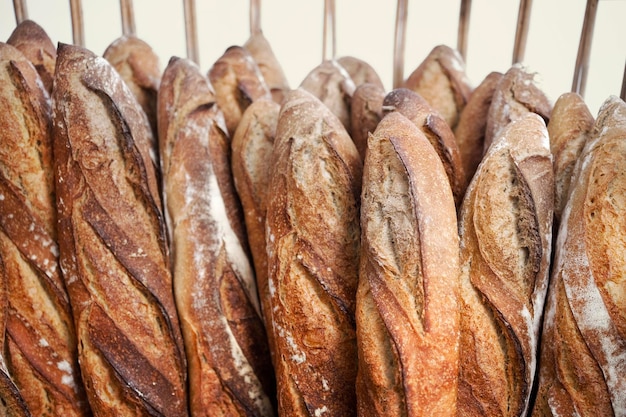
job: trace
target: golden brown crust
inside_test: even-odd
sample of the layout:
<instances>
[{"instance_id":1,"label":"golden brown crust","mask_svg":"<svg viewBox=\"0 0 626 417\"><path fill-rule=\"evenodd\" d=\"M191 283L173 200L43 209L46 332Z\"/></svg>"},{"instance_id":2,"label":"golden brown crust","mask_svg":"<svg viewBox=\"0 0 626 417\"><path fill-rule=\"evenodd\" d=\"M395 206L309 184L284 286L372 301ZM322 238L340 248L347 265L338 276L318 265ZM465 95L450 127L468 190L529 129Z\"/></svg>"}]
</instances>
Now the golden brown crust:
<instances>
[{"instance_id":1,"label":"golden brown crust","mask_svg":"<svg viewBox=\"0 0 626 417\"><path fill-rule=\"evenodd\" d=\"M505 127L511 122L525 116L528 113L537 113L548 125L552 108L552 103L541 87L539 74L532 72L522 64L518 63L509 68L502 76L494 92L488 114L484 143L484 153L499 135L499 131Z\"/></svg>"},{"instance_id":2,"label":"golden brown crust","mask_svg":"<svg viewBox=\"0 0 626 417\"><path fill-rule=\"evenodd\" d=\"M458 146L455 140L454 133L446 122L440 115L423 97L411 90L404 88L397 88L387 94L383 102L383 113L395 111L399 112L413 122L425 135L439 156L445 169L455 200L455 204L459 207L463 198L468 183L464 173Z\"/></svg>"},{"instance_id":3,"label":"golden brown crust","mask_svg":"<svg viewBox=\"0 0 626 417\"><path fill-rule=\"evenodd\" d=\"M147 116L155 139L154 148L155 155L158 155L157 140L157 125L156 104L161 75L160 61L154 50L144 41L133 35L124 35L112 42L104 51L103 56L116 70L128 86Z\"/></svg>"},{"instance_id":4,"label":"golden brown crust","mask_svg":"<svg viewBox=\"0 0 626 417\"><path fill-rule=\"evenodd\" d=\"M7 43L19 49L35 67L48 93L51 94L52 90L56 60L56 47L43 28L33 21L26 19L16 26L7 41Z\"/></svg>"},{"instance_id":5,"label":"golden brown crust","mask_svg":"<svg viewBox=\"0 0 626 417\"><path fill-rule=\"evenodd\" d=\"M459 120L454 132L464 170L468 183L470 182L484 154L484 144L488 112L492 101L493 95L497 85L503 74L496 72L491 72L484 79L473 91L466 105L460 114Z\"/></svg>"},{"instance_id":6,"label":"golden brown crust","mask_svg":"<svg viewBox=\"0 0 626 417\"><path fill-rule=\"evenodd\" d=\"M537 404L535 408L538 415L553 416L592 415L624 415L626 411L626 381L623 377L626 371L626 285L624 278L626 244L623 231L626 226L623 214L626 207L626 171L624 167L626 152L626 103L617 97L609 97L601 107L592 132L576 164L574 179L568 201L563 211L557 239L550 300L546 312Z\"/></svg>"},{"instance_id":7,"label":"golden brown crust","mask_svg":"<svg viewBox=\"0 0 626 417\"><path fill-rule=\"evenodd\" d=\"M208 72L208 77L215 91L216 102L224 114L227 129L230 137L233 135L245 109L254 101L260 98L272 98L270 89L265 81L258 65L247 50L240 46L230 46L224 53L212 66Z\"/></svg>"},{"instance_id":8,"label":"golden brown crust","mask_svg":"<svg viewBox=\"0 0 626 417\"><path fill-rule=\"evenodd\" d=\"M458 291L459 277L459 242L455 204L443 165L423 133L401 113L395 112L385 116L370 139L364 170L361 214L362 240L356 314L359 363L357 382L358 413L362 416L456 416L459 328Z\"/></svg>"},{"instance_id":9,"label":"golden brown crust","mask_svg":"<svg viewBox=\"0 0 626 417\"><path fill-rule=\"evenodd\" d=\"M58 254L51 129L51 111L49 97L33 65L22 53L11 45L0 43L0 192L0 257L2 264L0 278L3 297L7 301L3 305L2 359L7 381L2 381L10 386L9 379L14 381L24 405L32 415L62 415L75 416L88 415L89 409L79 370L74 326L70 304L58 263ZM3 391L0 396L10 398L9 392Z\"/></svg>"},{"instance_id":10,"label":"golden brown crust","mask_svg":"<svg viewBox=\"0 0 626 417\"><path fill-rule=\"evenodd\" d=\"M83 48L60 44L54 92L54 144L60 261L71 302L77 331L80 365L90 403L95 415L187 415L186 366L181 332L174 301L164 221L153 164L149 155L150 131L147 118L118 74L106 61Z\"/></svg>"},{"instance_id":11,"label":"golden brown crust","mask_svg":"<svg viewBox=\"0 0 626 417\"><path fill-rule=\"evenodd\" d=\"M199 416L273 416L274 379L252 266L245 248L235 230L242 228L243 218L233 218L227 214L234 198L227 134L223 125L222 116L209 83L195 64L185 59L172 58L164 72L158 103L165 197L172 247L176 300L185 338L189 369L190 405L191 414Z\"/></svg>"},{"instance_id":12,"label":"golden brown crust","mask_svg":"<svg viewBox=\"0 0 626 417\"><path fill-rule=\"evenodd\" d=\"M351 118L352 138L362 159L365 159L367 147L367 141L370 133L373 133L377 125L383 116L383 101L386 94L384 89L377 84L365 82L356 88L353 95L351 105Z\"/></svg>"},{"instance_id":13,"label":"golden brown crust","mask_svg":"<svg viewBox=\"0 0 626 417\"><path fill-rule=\"evenodd\" d=\"M569 193L575 164L584 146L590 135L595 121L582 97L578 93L569 92L561 95L555 103L548 126L551 151L554 158L555 184L555 219L559 221Z\"/></svg>"},{"instance_id":14,"label":"golden brown crust","mask_svg":"<svg viewBox=\"0 0 626 417\"><path fill-rule=\"evenodd\" d=\"M256 62L271 93L273 99L276 103L281 104L286 93L290 90L289 83L281 65L274 53L268 41L265 37L262 32L257 32L252 34L243 46L251 55Z\"/></svg>"},{"instance_id":15,"label":"golden brown crust","mask_svg":"<svg viewBox=\"0 0 626 417\"><path fill-rule=\"evenodd\" d=\"M251 104L244 113L232 141L232 168L234 182L243 207L247 234L254 263L255 274L263 316L267 329L271 324L269 306L268 268L265 235L267 192L271 169L270 163L276 132L277 123L280 106L275 102L268 99L260 99ZM268 335L270 346L272 333L268 331ZM272 353L276 350L271 348Z\"/></svg>"},{"instance_id":16,"label":"golden brown crust","mask_svg":"<svg viewBox=\"0 0 626 417\"><path fill-rule=\"evenodd\" d=\"M465 64L461 55L456 50L444 45L438 45L432 49L428 55L408 77L402 86L418 93L443 117L451 128L455 128L461 113L472 93L473 89L465 73Z\"/></svg>"},{"instance_id":17,"label":"golden brown crust","mask_svg":"<svg viewBox=\"0 0 626 417\"><path fill-rule=\"evenodd\" d=\"M504 128L497 140L485 156L467 191L460 216L461 256L461 357L458 406L460 416L525 416L527 410L537 364L537 355L539 330L547 288L549 264L551 254L553 205L553 173L546 126L542 119L534 114L529 114Z\"/></svg>"},{"instance_id":18,"label":"golden brown crust","mask_svg":"<svg viewBox=\"0 0 626 417\"><path fill-rule=\"evenodd\" d=\"M374 68L370 64L363 60L352 56L344 56L337 58L337 62L348 72L356 87L357 87L365 83L374 84L384 90L384 86L380 77Z\"/></svg>"},{"instance_id":19,"label":"golden brown crust","mask_svg":"<svg viewBox=\"0 0 626 417\"><path fill-rule=\"evenodd\" d=\"M353 416L355 412L355 382L357 367L354 312L357 282L357 263L359 247L359 198L362 167L357 150L341 123L319 100L305 90L297 88L288 94L279 116L273 154L273 171L268 192L266 237L269 269L268 282L270 291L271 319L275 351L279 415L292 416Z\"/></svg>"},{"instance_id":20,"label":"golden brown crust","mask_svg":"<svg viewBox=\"0 0 626 417\"><path fill-rule=\"evenodd\" d=\"M324 61L308 73L301 83L299 87L312 94L331 110L331 111L341 122L348 133L351 134L350 116L351 102L354 91L356 87L348 72L339 64L337 60L332 59Z\"/></svg>"}]
</instances>

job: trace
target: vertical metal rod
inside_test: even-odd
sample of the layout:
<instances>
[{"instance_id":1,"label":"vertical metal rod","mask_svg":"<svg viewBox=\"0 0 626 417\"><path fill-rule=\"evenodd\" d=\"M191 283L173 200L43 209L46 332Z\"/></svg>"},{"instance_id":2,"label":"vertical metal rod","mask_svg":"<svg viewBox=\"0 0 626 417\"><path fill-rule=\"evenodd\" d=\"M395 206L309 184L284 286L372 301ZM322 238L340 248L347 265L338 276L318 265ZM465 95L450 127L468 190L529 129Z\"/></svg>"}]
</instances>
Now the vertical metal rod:
<instances>
[{"instance_id":1,"label":"vertical metal rod","mask_svg":"<svg viewBox=\"0 0 626 417\"><path fill-rule=\"evenodd\" d=\"M262 29L261 24L261 6L260 4L261 0L250 0L250 34L255 35L261 33Z\"/></svg>"},{"instance_id":2,"label":"vertical metal rod","mask_svg":"<svg viewBox=\"0 0 626 417\"><path fill-rule=\"evenodd\" d=\"M572 91L577 93L584 97L589 66L590 54L593 35L598 5L598 0L588 0L586 6L578 51L576 61L572 86Z\"/></svg>"},{"instance_id":3,"label":"vertical metal rod","mask_svg":"<svg viewBox=\"0 0 626 417\"><path fill-rule=\"evenodd\" d=\"M622 100L626 101L626 63L625 63L623 79L622 84L621 92L620 96Z\"/></svg>"},{"instance_id":4,"label":"vertical metal rod","mask_svg":"<svg viewBox=\"0 0 626 417\"><path fill-rule=\"evenodd\" d=\"M324 0L324 14L323 37L323 53L322 57L323 61L328 59L332 59L336 57L336 46L335 23L335 0Z\"/></svg>"},{"instance_id":5,"label":"vertical metal rod","mask_svg":"<svg viewBox=\"0 0 626 417\"><path fill-rule=\"evenodd\" d=\"M73 43L78 46L84 47L85 45L84 22L83 17L82 4L80 0L70 0L70 4L71 20L72 27Z\"/></svg>"},{"instance_id":6,"label":"vertical metal rod","mask_svg":"<svg viewBox=\"0 0 626 417\"><path fill-rule=\"evenodd\" d=\"M528 30L530 19L532 0L520 0L520 4L515 39L513 54L513 64L523 61L525 53L527 37L528 37Z\"/></svg>"},{"instance_id":7,"label":"vertical metal rod","mask_svg":"<svg viewBox=\"0 0 626 417\"><path fill-rule=\"evenodd\" d=\"M14 9L16 22L18 25L23 21L28 19L28 14L27 9L26 0L13 0Z\"/></svg>"},{"instance_id":8,"label":"vertical metal rod","mask_svg":"<svg viewBox=\"0 0 626 417\"><path fill-rule=\"evenodd\" d=\"M458 30L457 47L458 50L464 60L467 60L467 51L469 28L471 8L471 0L461 0L459 22Z\"/></svg>"},{"instance_id":9,"label":"vertical metal rod","mask_svg":"<svg viewBox=\"0 0 626 417\"><path fill-rule=\"evenodd\" d=\"M135 35L136 33L135 20L133 4L133 0L120 0L121 15L122 25L122 33L125 35Z\"/></svg>"},{"instance_id":10,"label":"vertical metal rod","mask_svg":"<svg viewBox=\"0 0 626 417\"><path fill-rule=\"evenodd\" d=\"M184 7L185 29L186 38L187 58L196 63L199 63L199 53L197 37L196 18L195 0L183 0Z\"/></svg>"},{"instance_id":11,"label":"vertical metal rod","mask_svg":"<svg viewBox=\"0 0 626 417\"><path fill-rule=\"evenodd\" d=\"M393 79L393 88L400 88L404 81L404 63L405 53L406 35L408 0L398 0L397 5L394 43Z\"/></svg>"}]
</instances>

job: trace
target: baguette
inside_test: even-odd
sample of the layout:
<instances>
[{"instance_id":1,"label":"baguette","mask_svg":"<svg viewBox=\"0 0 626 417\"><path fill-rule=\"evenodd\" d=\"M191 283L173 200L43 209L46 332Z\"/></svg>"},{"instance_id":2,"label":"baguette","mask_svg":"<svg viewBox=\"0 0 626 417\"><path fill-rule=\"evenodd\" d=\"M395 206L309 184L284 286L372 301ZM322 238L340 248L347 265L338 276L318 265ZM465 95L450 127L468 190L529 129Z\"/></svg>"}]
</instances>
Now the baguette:
<instances>
[{"instance_id":1,"label":"baguette","mask_svg":"<svg viewBox=\"0 0 626 417\"><path fill-rule=\"evenodd\" d=\"M543 329L538 393L532 416L626 416L626 303L624 274L626 245L624 240L626 203L624 199L626 187L626 103L617 97L609 97L601 106L589 139L578 159L568 200L563 211L555 247L555 257Z\"/></svg>"},{"instance_id":2,"label":"baguette","mask_svg":"<svg viewBox=\"0 0 626 417\"><path fill-rule=\"evenodd\" d=\"M258 65L247 50L240 46L230 46L224 53L211 67L208 72L208 78L215 91L216 102L223 113L230 138L233 135L245 109L254 101L260 98L272 98L271 91L264 78Z\"/></svg>"},{"instance_id":3,"label":"baguette","mask_svg":"<svg viewBox=\"0 0 626 417\"><path fill-rule=\"evenodd\" d=\"M458 146L463 167L468 183L470 182L483 156L485 148L484 145L488 112L497 85L504 74L497 72L491 72L484 79L474 90L467 103L461 112L458 123L454 131L455 138Z\"/></svg>"},{"instance_id":4,"label":"baguette","mask_svg":"<svg viewBox=\"0 0 626 417\"><path fill-rule=\"evenodd\" d=\"M539 332L548 281L549 264L551 255L554 181L547 131L544 121L537 114L528 114L504 128L481 162L464 199L459 220L461 244L461 327L459 397L458 402L459 416L526 416L536 371Z\"/></svg>"},{"instance_id":5,"label":"baguette","mask_svg":"<svg viewBox=\"0 0 626 417\"><path fill-rule=\"evenodd\" d=\"M283 69L273 51L268 41L262 32L252 33L243 46L250 54L257 64L262 75L271 93L273 99L276 103L281 104L285 95L290 89L289 83Z\"/></svg>"},{"instance_id":6,"label":"baguette","mask_svg":"<svg viewBox=\"0 0 626 417\"><path fill-rule=\"evenodd\" d=\"M484 153L499 134L499 131L505 127L512 121L519 119L529 113L535 113L542 117L545 123L549 124L552 107L552 102L543 90L539 74L532 71L521 63L516 63L505 72L496 86L488 112L484 143Z\"/></svg>"},{"instance_id":7,"label":"baguette","mask_svg":"<svg viewBox=\"0 0 626 417\"><path fill-rule=\"evenodd\" d=\"M244 113L231 143L232 154L231 161L234 183L244 211L246 230L254 264L256 281L265 324L267 330L271 326L269 306L268 268L265 238L266 210L268 196L267 191L271 170L268 162L271 158L280 108L276 102L268 99L260 99L251 104ZM267 331L271 354L275 351L272 347L272 331Z\"/></svg>"},{"instance_id":8,"label":"baguette","mask_svg":"<svg viewBox=\"0 0 626 417\"><path fill-rule=\"evenodd\" d=\"M192 61L173 57L164 72L158 102L160 148L162 152L163 179L169 234L171 238L175 295L184 336L189 368L190 411L193 416L250 416L267 417L275 415L272 400L275 390L273 374L252 265L241 233L234 232L244 227L231 175L229 141L222 114L215 101L215 95L207 79Z\"/></svg>"},{"instance_id":9,"label":"baguette","mask_svg":"<svg viewBox=\"0 0 626 417\"><path fill-rule=\"evenodd\" d=\"M367 141L370 133L373 133L383 116L383 102L386 94L384 89L379 84L365 82L357 87L354 92L351 103L351 110L350 114L351 122L352 138L362 159L365 159L367 147Z\"/></svg>"},{"instance_id":10,"label":"baguette","mask_svg":"<svg viewBox=\"0 0 626 417\"><path fill-rule=\"evenodd\" d=\"M56 47L44 29L34 21L27 19L17 25L6 42L20 50L35 67L39 75L40 79L48 93L51 94L52 90L56 60Z\"/></svg>"},{"instance_id":11,"label":"baguette","mask_svg":"<svg viewBox=\"0 0 626 417\"><path fill-rule=\"evenodd\" d=\"M346 70L356 87L360 86L362 84L367 83L374 84L384 90L384 86L380 77L374 68L370 64L363 60L352 56L344 56L337 58L337 62Z\"/></svg>"},{"instance_id":12,"label":"baguette","mask_svg":"<svg viewBox=\"0 0 626 417\"><path fill-rule=\"evenodd\" d=\"M133 35L123 35L110 44L103 53L103 57L113 66L130 89L148 118L152 130L154 158L158 163L158 152L156 104L161 75L161 67L159 59L154 50L144 41Z\"/></svg>"},{"instance_id":13,"label":"baguette","mask_svg":"<svg viewBox=\"0 0 626 417\"><path fill-rule=\"evenodd\" d=\"M310 71L302 81L299 87L312 94L331 110L331 111L341 122L348 133L351 134L350 116L351 102L356 87L348 72L334 59L324 61Z\"/></svg>"},{"instance_id":14,"label":"baguette","mask_svg":"<svg viewBox=\"0 0 626 417\"><path fill-rule=\"evenodd\" d=\"M53 127L60 262L72 306L79 347L79 361L90 404L95 416L149 415L154 416L187 416L186 366L180 326L174 300L164 220L156 173L150 156L150 130L147 118L123 81L106 60L81 47L59 44L53 98L54 108Z\"/></svg>"},{"instance_id":15,"label":"baguette","mask_svg":"<svg viewBox=\"0 0 626 417\"><path fill-rule=\"evenodd\" d=\"M459 311L458 307L459 263L459 244L456 211L451 189L442 163L423 133L401 113L396 112L385 115L369 140L364 169L361 214L362 236L356 316L359 365L356 385L358 416L456 416L456 409L459 354Z\"/></svg>"},{"instance_id":16,"label":"baguette","mask_svg":"<svg viewBox=\"0 0 626 417\"><path fill-rule=\"evenodd\" d=\"M458 51L445 45L438 45L433 48L427 56L407 78L402 87L409 89L421 95L446 121L451 129L455 128L461 113L472 93L473 88L465 72L465 63Z\"/></svg>"},{"instance_id":17,"label":"baguette","mask_svg":"<svg viewBox=\"0 0 626 417\"><path fill-rule=\"evenodd\" d=\"M555 103L548 128L551 149L554 159L555 183L555 221L559 222L567 199L572 182L574 167L585 144L591 134L594 123L594 118L590 112L582 96L573 92L561 94Z\"/></svg>"},{"instance_id":18,"label":"baguette","mask_svg":"<svg viewBox=\"0 0 626 417\"><path fill-rule=\"evenodd\" d=\"M0 258L2 265L0 277L3 302L2 360L8 378L14 381L24 405L33 416L49 415L86 416L89 410L79 370L75 332L70 303L58 263L58 255L52 150L50 98L35 68L23 53L9 44L0 43L0 169ZM5 399L7 391L0 391L0 396Z\"/></svg>"},{"instance_id":19,"label":"baguette","mask_svg":"<svg viewBox=\"0 0 626 417\"><path fill-rule=\"evenodd\" d=\"M280 416L355 416L355 410L357 357L354 313L355 309L359 244L359 198L362 168L357 150L341 123L333 113L310 93L301 88L289 92L279 115L272 159L272 171L268 192L266 230L268 261L268 285L270 292L271 329L276 350L274 354L278 394L278 411Z\"/></svg>"},{"instance_id":20,"label":"baguette","mask_svg":"<svg viewBox=\"0 0 626 417\"><path fill-rule=\"evenodd\" d=\"M393 90L386 95L383 102L383 114L395 111L399 112L414 123L425 135L439 156L444 166L457 207L461 204L467 185L467 180L464 173L458 146L453 132L445 120L440 115L423 97L411 90L404 88L399 88Z\"/></svg>"}]
</instances>

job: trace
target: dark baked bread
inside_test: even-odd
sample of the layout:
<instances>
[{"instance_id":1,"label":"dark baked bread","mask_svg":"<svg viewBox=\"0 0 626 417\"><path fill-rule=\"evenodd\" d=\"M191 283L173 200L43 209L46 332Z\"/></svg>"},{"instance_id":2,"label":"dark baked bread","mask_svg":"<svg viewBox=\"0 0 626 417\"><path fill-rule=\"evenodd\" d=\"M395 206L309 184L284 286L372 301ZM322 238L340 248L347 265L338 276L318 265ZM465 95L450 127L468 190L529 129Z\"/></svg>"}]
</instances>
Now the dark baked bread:
<instances>
[{"instance_id":1,"label":"dark baked bread","mask_svg":"<svg viewBox=\"0 0 626 417\"><path fill-rule=\"evenodd\" d=\"M17 25L6 42L20 50L35 67L46 90L51 93L52 89L56 60L56 47L44 29L34 21L27 19Z\"/></svg>"},{"instance_id":2,"label":"dark baked bread","mask_svg":"<svg viewBox=\"0 0 626 417\"><path fill-rule=\"evenodd\" d=\"M289 83L283 69L266 37L260 31L251 34L243 46L250 54L257 64L262 75L267 85L271 92L273 100L281 105L285 95L290 89Z\"/></svg>"},{"instance_id":3,"label":"dark baked bread","mask_svg":"<svg viewBox=\"0 0 626 417\"><path fill-rule=\"evenodd\" d=\"M81 416L90 413L79 370L76 339L71 307L59 265L57 239L51 125L52 114L49 97L34 66L22 53L11 45L0 43L0 290L2 326L2 341L1 360L4 373L0 397L9 416L15 411L10 403L12 397L34 416L52 415ZM11 389L11 379L16 386Z\"/></svg>"},{"instance_id":4,"label":"dark baked bread","mask_svg":"<svg viewBox=\"0 0 626 417\"><path fill-rule=\"evenodd\" d=\"M563 211L555 247L555 257L543 328L538 394L532 416L622 416L626 414L626 302L624 274L626 246L625 236L626 182L626 103L614 95L608 98L601 107L587 142L578 158L568 199Z\"/></svg>"},{"instance_id":5,"label":"dark baked bread","mask_svg":"<svg viewBox=\"0 0 626 417\"><path fill-rule=\"evenodd\" d=\"M384 86L380 77L372 65L362 59L352 56L344 56L337 58L337 62L346 70L356 87L357 87L365 83L374 84L384 90Z\"/></svg>"},{"instance_id":6,"label":"dark baked bread","mask_svg":"<svg viewBox=\"0 0 626 417\"><path fill-rule=\"evenodd\" d=\"M356 318L359 364L357 380L357 408L359 416L456 416L459 352L459 311L458 306L459 264L459 241L455 203L442 162L422 132L400 112L393 112L384 117L369 140L364 169L361 214L362 236Z\"/></svg>"},{"instance_id":7,"label":"dark baked bread","mask_svg":"<svg viewBox=\"0 0 626 417\"><path fill-rule=\"evenodd\" d=\"M79 361L90 404L96 416L142 415L187 415L186 368L182 336L174 300L164 219L154 166L150 156L151 133L147 118L125 83L107 61L80 47L59 44L53 97L54 109L54 145L60 261L72 306L79 346Z\"/></svg>"},{"instance_id":8,"label":"dark baked bread","mask_svg":"<svg viewBox=\"0 0 626 417\"><path fill-rule=\"evenodd\" d=\"M351 110L350 114L352 131L351 136L363 161L365 158L369 134L373 133L383 116L383 103L386 93L382 86L375 83L371 83L365 82L357 87L354 92L351 103Z\"/></svg>"},{"instance_id":9,"label":"dark baked bread","mask_svg":"<svg viewBox=\"0 0 626 417\"><path fill-rule=\"evenodd\" d=\"M266 238L268 254L270 305L278 395L278 411L281 416L313 416L329 415L341 417L355 415L355 381L357 369L357 356L354 312L356 297L359 244L359 201L362 166L357 150L341 123L321 101L303 89L296 89L289 93L281 109L274 143L272 173L268 192Z\"/></svg>"},{"instance_id":10,"label":"dark baked bread","mask_svg":"<svg viewBox=\"0 0 626 417\"><path fill-rule=\"evenodd\" d=\"M252 264L241 231L244 226L231 174L229 141L221 112L209 83L196 64L186 59L172 58L163 74L158 103L160 148L162 152L164 191L173 258L173 272L176 301L184 336L189 367L189 393L191 414L195 416L249 416L266 417L274 415L275 381L257 291Z\"/></svg>"},{"instance_id":11,"label":"dark baked bread","mask_svg":"<svg viewBox=\"0 0 626 417\"><path fill-rule=\"evenodd\" d=\"M537 367L540 328L548 282L549 267L551 256L554 183L546 125L538 115L530 113L506 126L484 157L467 191L459 218L461 243L461 328L459 396L458 403L459 416L526 416Z\"/></svg>"},{"instance_id":12,"label":"dark baked bread","mask_svg":"<svg viewBox=\"0 0 626 417\"><path fill-rule=\"evenodd\" d=\"M454 130L458 121L460 114L471 96L473 88L465 72L465 63L458 51L445 45L436 45L427 56L406 79L403 86L421 95L447 122L450 128Z\"/></svg>"}]
</instances>

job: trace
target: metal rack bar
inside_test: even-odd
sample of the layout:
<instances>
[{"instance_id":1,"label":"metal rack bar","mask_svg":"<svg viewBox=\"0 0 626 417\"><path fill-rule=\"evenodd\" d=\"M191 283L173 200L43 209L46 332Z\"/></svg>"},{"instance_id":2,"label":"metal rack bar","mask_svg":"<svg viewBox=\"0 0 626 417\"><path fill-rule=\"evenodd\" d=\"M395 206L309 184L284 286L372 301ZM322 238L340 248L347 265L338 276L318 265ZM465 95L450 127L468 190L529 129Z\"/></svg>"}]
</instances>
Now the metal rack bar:
<instances>
[{"instance_id":1,"label":"metal rack bar","mask_svg":"<svg viewBox=\"0 0 626 417\"><path fill-rule=\"evenodd\" d=\"M196 9L194 0L183 0L186 38L186 48L187 58L196 63L199 63L199 53L196 21Z\"/></svg>"},{"instance_id":2,"label":"metal rack bar","mask_svg":"<svg viewBox=\"0 0 626 417\"><path fill-rule=\"evenodd\" d=\"M581 35L574 72L574 76L572 86L572 91L577 93L584 97L589 66L590 54L593 35L597 13L598 4L598 0L588 0L586 6Z\"/></svg>"},{"instance_id":3,"label":"metal rack bar","mask_svg":"<svg viewBox=\"0 0 626 417\"><path fill-rule=\"evenodd\" d=\"M524 60L526 46L528 34L531 10L532 4L532 0L520 0L519 10L513 52L513 64L520 62Z\"/></svg>"},{"instance_id":4,"label":"metal rack bar","mask_svg":"<svg viewBox=\"0 0 626 417\"><path fill-rule=\"evenodd\" d=\"M136 33L135 18L134 14L133 1L131 0L120 0L121 15L122 25L122 31L124 35L135 35Z\"/></svg>"},{"instance_id":5,"label":"metal rack bar","mask_svg":"<svg viewBox=\"0 0 626 417\"><path fill-rule=\"evenodd\" d=\"M84 25L82 4L80 0L70 0L70 7L71 19L72 31L73 43L78 46L85 47L85 38Z\"/></svg>"},{"instance_id":6,"label":"metal rack bar","mask_svg":"<svg viewBox=\"0 0 626 417\"><path fill-rule=\"evenodd\" d=\"M404 83L404 61L406 41L406 34L408 7L408 0L398 0L397 4L395 30L394 42L393 69L393 88L398 88Z\"/></svg>"},{"instance_id":7,"label":"metal rack bar","mask_svg":"<svg viewBox=\"0 0 626 417\"><path fill-rule=\"evenodd\" d=\"M461 0L460 10L458 31L457 42L457 49L465 61L467 59L467 50L469 34L469 28L471 8L471 0Z\"/></svg>"},{"instance_id":8,"label":"metal rack bar","mask_svg":"<svg viewBox=\"0 0 626 417\"><path fill-rule=\"evenodd\" d=\"M336 56L336 50L335 11L335 0L324 0L324 14L323 37L323 51L322 58L324 61L328 59L334 59Z\"/></svg>"},{"instance_id":9,"label":"metal rack bar","mask_svg":"<svg viewBox=\"0 0 626 417\"><path fill-rule=\"evenodd\" d=\"M24 0L13 0L14 9L16 22L18 25L23 21L28 19L28 14L26 1Z\"/></svg>"}]
</instances>

